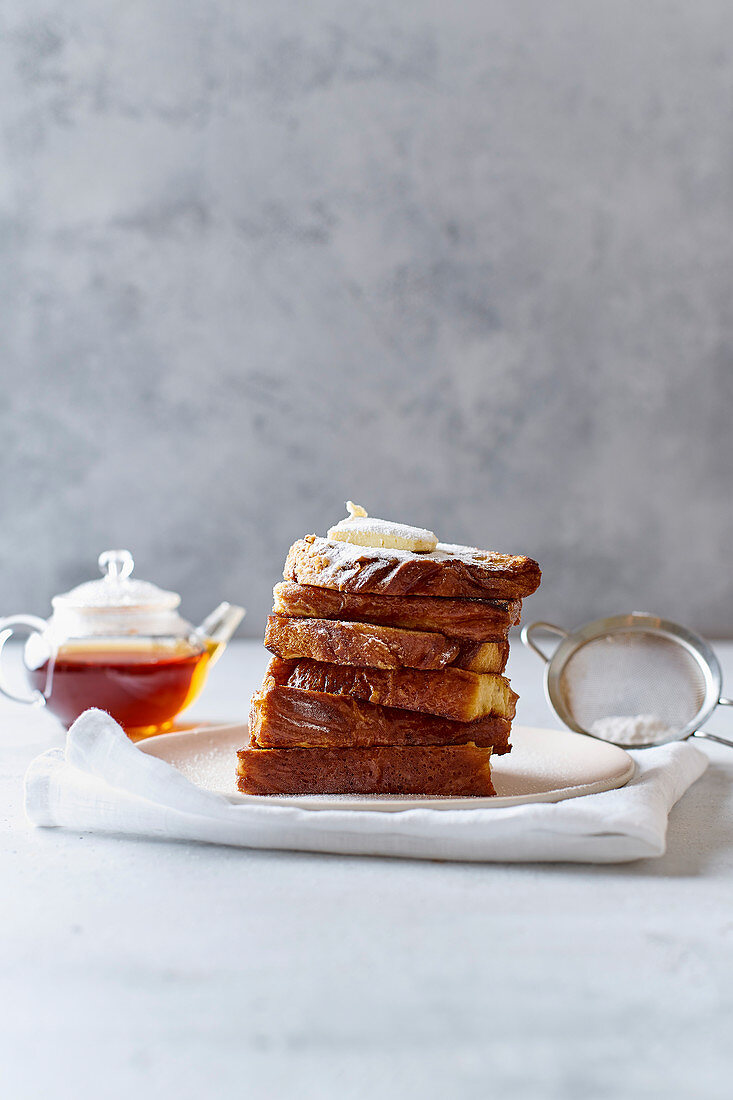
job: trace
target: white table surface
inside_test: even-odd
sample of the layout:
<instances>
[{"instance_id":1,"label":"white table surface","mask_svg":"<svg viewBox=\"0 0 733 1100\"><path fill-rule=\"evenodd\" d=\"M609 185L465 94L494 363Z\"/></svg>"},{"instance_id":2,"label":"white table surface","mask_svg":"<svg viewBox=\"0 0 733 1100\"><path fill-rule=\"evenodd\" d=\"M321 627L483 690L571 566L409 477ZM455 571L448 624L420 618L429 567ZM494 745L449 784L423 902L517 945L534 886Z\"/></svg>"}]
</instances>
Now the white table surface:
<instances>
[{"instance_id":1,"label":"white table surface","mask_svg":"<svg viewBox=\"0 0 733 1100\"><path fill-rule=\"evenodd\" d=\"M1 703L2 811L0 966L0 1095L11 1100L97 1100L234 1096L325 1100L368 1097L483 1098L729 1097L733 1090L733 751L707 744L711 767L671 814L667 856L623 866L476 865L262 852L31 829L22 815L21 776L31 757L64 739L50 715ZM257 643L239 642L229 647L190 717L236 719L246 715L248 696L261 677L266 655ZM540 663L515 641L510 667L524 725L556 725L542 697ZM733 690L733 644L718 646L729 693ZM709 728L733 734L731 715L721 709Z\"/></svg>"}]
</instances>

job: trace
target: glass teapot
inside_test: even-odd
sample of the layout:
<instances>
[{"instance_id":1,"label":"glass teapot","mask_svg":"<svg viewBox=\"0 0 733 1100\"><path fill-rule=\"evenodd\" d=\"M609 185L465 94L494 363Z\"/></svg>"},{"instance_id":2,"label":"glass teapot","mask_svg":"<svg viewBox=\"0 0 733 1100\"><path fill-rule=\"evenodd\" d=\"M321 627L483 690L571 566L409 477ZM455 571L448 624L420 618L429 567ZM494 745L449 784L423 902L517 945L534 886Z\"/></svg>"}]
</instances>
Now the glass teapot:
<instances>
[{"instance_id":1,"label":"glass teapot","mask_svg":"<svg viewBox=\"0 0 733 1100\"><path fill-rule=\"evenodd\" d=\"M26 614L0 619L0 691L16 702L46 706L68 727L83 710L93 706L107 711L133 736L145 736L165 729L199 695L212 663L218 658L246 613L241 607L222 602L196 629L178 614L180 595L131 577L134 561L128 550L108 550L97 559L104 578L84 583L52 599L53 613L48 621ZM24 649L24 664L33 692L29 695L18 695L8 684L2 666L2 647L18 627L32 631Z\"/></svg>"}]
</instances>

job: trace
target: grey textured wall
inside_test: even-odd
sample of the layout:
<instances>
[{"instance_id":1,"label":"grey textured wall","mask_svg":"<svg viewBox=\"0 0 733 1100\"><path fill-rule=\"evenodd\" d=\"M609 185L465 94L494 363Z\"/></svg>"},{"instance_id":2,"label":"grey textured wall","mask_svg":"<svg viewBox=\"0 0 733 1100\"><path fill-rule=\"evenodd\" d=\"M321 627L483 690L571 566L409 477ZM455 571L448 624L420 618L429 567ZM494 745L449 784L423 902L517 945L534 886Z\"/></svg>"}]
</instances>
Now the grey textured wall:
<instances>
[{"instance_id":1,"label":"grey textured wall","mask_svg":"<svg viewBox=\"0 0 733 1100\"><path fill-rule=\"evenodd\" d=\"M99 549L123 544L136 552L140 574L181 591L194 618L224 597L249 605L248 633L258 634L289 542L340 517L347 496L378 514L432 526L442 538L531 553L544 567L546 582L526 613L571 623L634 606L658 610L716 635L733 633L732 413L733 409L733 6L726 0L469 0L463 3L376 0L206 0L5 0L0 11L1 456L0 611L44 610L51 594L92 574Z\"/></svg>"}]
</instances>

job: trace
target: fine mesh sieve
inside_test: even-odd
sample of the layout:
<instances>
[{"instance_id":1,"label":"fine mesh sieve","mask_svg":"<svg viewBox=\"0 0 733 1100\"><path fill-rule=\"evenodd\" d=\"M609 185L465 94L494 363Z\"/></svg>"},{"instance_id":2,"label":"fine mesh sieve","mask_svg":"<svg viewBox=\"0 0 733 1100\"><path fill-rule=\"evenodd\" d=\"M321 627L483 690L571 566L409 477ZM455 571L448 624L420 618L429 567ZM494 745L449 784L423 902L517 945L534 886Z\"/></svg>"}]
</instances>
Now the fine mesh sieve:
<instances>
[{"instance_id":1,"label":"fine mesh sieve","mask_svg":"<svg viewBox=\"0 0 733 1100\"><path fill-rule=\"evenodd\" d=\"M639 748L696 735L733 747L733 742L699 729L718 704L732 706L733 700L721 697L722 677L718 658L704 640L682 626L646 613L634 613L597 620L572 633L547 622L536 622L522 629L522 641L545 661L545 690L548 701L560 719L573 730L627 747ZM562 637L552 656L547 655L535 640L539 631Z\"/></svg>"}]
</instances>

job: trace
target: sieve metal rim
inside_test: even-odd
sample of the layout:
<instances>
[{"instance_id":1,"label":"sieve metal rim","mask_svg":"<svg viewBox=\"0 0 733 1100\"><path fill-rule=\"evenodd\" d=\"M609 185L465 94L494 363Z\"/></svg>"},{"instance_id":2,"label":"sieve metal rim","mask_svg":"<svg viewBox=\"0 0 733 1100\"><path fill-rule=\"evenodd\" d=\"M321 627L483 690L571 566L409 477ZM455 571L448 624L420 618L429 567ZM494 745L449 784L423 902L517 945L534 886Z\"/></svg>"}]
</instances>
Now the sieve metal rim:
<instances>
[{"instance_id":1,"label":"sieve metal rim","mask_svg":"<svg viewBox=\"0 0 733 1100\"><path fill-rule=\"evenodd\" d=\"M545 661L544 690L548 703L562 721L576 732L589 736L595 736L579 725L565 705L559 685L561 676L569 660L585 645L604 636L624 632L655 634L683 646L695 661L704 679L705 695L703 703L691 722L674 733L668 740L682 740L699 731L721 701L722 673L716 654L704 639L687 628L670 620L663 619L649 612L634 612L597 619L570 633L548 622L537 622L524 627L521 633L522 642ZM547 655L532 637L532 632L539 629L562 636L562 640L551 655ZM621 747L636 748L651 747L635 744Z\"/></svg>"}]
</instances>

